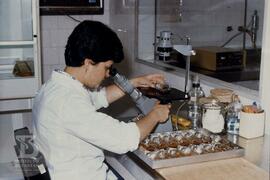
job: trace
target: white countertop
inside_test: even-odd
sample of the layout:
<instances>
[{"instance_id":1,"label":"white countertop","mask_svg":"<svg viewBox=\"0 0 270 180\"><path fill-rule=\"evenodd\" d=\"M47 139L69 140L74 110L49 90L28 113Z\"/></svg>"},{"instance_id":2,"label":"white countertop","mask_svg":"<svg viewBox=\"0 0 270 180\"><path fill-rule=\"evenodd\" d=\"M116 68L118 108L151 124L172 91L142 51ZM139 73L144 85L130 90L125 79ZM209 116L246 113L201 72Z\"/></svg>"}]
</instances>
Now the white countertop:
<instances>
[{"instance_id":1,"label":"white countertop","mask_svg":"<svg viewBox=\"0 0 270 180\"><path fill-rule=\"evenodd\" d=\"M270 171L270 160L269 155L270 149L270 145L269 140L270 142L270 136L268 135L264 135L266 136L252 139L247 139L240 137L239 137L237 141L237 136L229 135L229 139L234 142L236 141L237 144L242 147L245 148L245 154L244 158L256 165L265 170L269 173Z\"/></svg>"}]
</instances>

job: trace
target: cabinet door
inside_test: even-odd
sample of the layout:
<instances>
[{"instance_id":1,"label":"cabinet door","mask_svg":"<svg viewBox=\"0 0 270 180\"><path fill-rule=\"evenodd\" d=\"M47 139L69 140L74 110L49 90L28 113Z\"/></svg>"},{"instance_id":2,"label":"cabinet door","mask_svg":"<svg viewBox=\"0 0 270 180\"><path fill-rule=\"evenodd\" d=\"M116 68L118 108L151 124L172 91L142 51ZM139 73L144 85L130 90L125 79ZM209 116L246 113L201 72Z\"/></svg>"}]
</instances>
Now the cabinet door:
<instances>
[{"instance_id":1,"label":"cabinet door","mask_svg":"<svg viewBox=\"0 0 270 180\"><path fill-rule=\"evenodd\" d=\"M1 26L0 33L0 41L31 41L33 40L33 36L32 13L32 1L30 0L1 0L0 3L0 28Z\"/></svg>"},{"instance_id":2,"label":"cabinet door","mask_svg":"<svg viewBox=\"0 0 270 180\"><path fill-rule=\"evenodd\" d=\"M40 64L39 19L38 0L1 0L0 3L0 70L0 100L6 100L10 99L25 98L25 99L34 97L35 93L40 86L41 79L40 74Z\"/></svg>"}]
</instances>

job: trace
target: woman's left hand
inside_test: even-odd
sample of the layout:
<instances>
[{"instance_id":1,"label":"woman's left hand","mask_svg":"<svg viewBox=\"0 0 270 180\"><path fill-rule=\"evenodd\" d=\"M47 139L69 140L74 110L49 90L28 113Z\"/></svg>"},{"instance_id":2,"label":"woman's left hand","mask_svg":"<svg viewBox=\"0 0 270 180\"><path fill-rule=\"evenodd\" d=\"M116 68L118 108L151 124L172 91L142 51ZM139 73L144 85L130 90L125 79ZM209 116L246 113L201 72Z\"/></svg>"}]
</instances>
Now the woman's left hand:
<instances>
[{"instance_id":1,"label":"woman's left hand","mask_svg":"<svg viewBox=\"0 0 270 180\"><path fill-rule=\"evenodd\" d=\"M164 83L165 85L165 78L163 74L150 74L148 75L141 76L131 79L130 81L134 87L151 87L155 88L157 84L163 85Z\"/></svg>"}]
</instances>

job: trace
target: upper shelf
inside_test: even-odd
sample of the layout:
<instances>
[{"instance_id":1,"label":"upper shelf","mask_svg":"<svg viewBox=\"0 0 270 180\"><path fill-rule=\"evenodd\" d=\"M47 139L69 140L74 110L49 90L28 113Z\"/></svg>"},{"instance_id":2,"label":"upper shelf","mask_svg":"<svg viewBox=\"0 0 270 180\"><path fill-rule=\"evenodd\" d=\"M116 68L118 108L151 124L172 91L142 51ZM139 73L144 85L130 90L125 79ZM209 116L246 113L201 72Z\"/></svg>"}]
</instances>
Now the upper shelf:
<instances>
[{"instance_id":1,"label":"upper shelf","mask_svg":"<svg viewBox=\"0 0 270 180\"><path fill-rule=\"evenodd\" d=\"M0 46L23 46L32 45L35 43L32 41L0 41Z\"/></svg>"}]
</instances>

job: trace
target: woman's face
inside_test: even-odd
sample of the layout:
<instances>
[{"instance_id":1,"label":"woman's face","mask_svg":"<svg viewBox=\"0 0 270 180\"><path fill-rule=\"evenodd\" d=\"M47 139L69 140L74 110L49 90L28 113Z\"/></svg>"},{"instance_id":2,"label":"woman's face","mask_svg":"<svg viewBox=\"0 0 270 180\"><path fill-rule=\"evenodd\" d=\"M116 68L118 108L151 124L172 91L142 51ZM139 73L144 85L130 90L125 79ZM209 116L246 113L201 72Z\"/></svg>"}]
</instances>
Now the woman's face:
<instances>
[{"instance_id":1,"label":"woman's face","mask_svg":"<svg viewBox=\"0 0 270 180\"><path fill-rule=\"evenodd\" d=\"M85 61L86 70L84 76L84 85L92 89L95 89L99 87L103 80L109 77L110 75L109 76L110 67L112 66L113 62L112 60L107 60L109 61L101 62L96 64L92 63L94 62L90 60L86 62Z\"/></svg>"}]
</instances>

